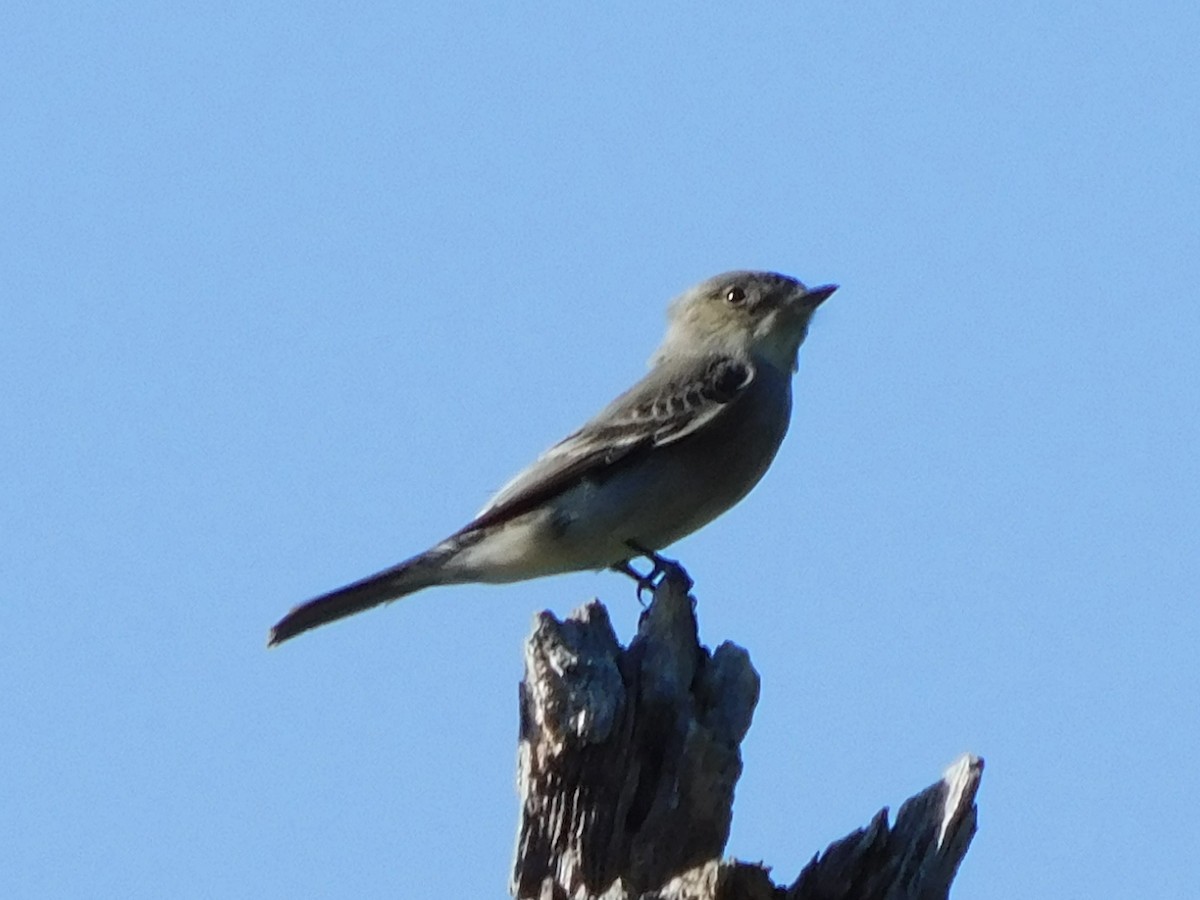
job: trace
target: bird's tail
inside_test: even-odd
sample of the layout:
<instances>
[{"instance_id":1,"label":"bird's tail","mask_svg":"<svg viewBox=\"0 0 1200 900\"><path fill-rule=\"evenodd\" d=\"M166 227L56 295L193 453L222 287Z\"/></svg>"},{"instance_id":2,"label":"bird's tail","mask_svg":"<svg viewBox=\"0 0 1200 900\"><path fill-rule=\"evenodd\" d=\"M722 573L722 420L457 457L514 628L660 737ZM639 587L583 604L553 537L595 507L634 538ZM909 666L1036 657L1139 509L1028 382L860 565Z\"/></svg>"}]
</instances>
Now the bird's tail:
<instances>
[{"instance_id":1,"label":"bird's tail","mask_svg":"<svg viewBox=\"0 0 1200 900\"><path fill-rule=\"evenodd\" d=\"M442 568L447 555L436 548L392 567L306 602L292 609L271 630L267 646L275 646L306 631L402 597L427 587L453 580L447 578Z\"/></svg>"}]
</instances>

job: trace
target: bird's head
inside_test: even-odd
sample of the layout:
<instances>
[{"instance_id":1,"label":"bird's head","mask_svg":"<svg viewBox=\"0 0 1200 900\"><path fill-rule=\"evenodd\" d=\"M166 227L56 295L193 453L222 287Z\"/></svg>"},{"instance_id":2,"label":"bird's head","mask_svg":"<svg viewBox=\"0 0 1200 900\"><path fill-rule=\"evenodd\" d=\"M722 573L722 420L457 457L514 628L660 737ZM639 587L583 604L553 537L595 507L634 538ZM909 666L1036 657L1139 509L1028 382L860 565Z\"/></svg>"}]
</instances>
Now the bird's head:
<instances>
[{"instance_id":1,"label":"bird's head","mask_svg":"<svg viewBox=\"0 0 1200 900\"><path fill-rule=\"evenodd\" d=\"M809 288L794 278L773 272L733 271L713 277L689 289L673 301L668 312L669 328L655 360L678 354L713 352L765 360L785 372L796 368L798 350L807 333L809 322L815 309L837 289L836 284Z\"/></svg>"}]
</instances>

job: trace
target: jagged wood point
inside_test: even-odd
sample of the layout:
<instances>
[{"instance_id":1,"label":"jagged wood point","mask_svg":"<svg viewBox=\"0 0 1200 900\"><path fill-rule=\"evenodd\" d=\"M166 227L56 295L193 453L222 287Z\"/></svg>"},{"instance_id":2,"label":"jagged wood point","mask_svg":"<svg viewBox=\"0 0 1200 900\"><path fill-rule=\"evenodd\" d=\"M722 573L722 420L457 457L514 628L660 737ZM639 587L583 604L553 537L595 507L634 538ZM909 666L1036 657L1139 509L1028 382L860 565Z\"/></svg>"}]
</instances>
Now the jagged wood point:
<instances>
[{"instance_id":1,"label":"jagged wood point","mask_svg":"<svg viewBox=\"0 0 1200 900\"><path fill-rule=\"evenodd\" d=\"M964 755L934 784L905 802L891 826L885 808L865 827L835 842L808 863L791 886L776 886L763 865L722 859L731 821L734 789L741 770L740 744L749 727L759 694L759 678L745 650L727 641L711 653L699 643L690 578L676 566L660 582L628 648L620 646L604 606L593 600L562 621L547 612L540 613L525 649L525 677L520 687L519 789L522 807L511 890L519 900L906 900L944 899L977 827L975 798L984 766L981 758Z\"/></svg>"}]
</instances>

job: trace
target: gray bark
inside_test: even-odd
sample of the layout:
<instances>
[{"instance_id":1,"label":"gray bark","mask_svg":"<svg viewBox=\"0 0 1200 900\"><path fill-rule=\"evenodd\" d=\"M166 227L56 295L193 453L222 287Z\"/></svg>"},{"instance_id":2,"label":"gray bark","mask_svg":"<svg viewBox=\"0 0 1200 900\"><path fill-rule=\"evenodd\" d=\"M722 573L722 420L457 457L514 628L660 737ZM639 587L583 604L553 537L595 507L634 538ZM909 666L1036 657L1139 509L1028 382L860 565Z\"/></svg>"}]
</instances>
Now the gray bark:
<instances>
[{"instance_id":1,"label":"gray bark","mask_svg":"<svg viewBox=\"0 0 1200 900\"><path fill-rule=\"evenodd\" d=\"M979 757L963 756L940 780L904 803L892 826L882 809L867 826L836 842L811 860L791 886L775 886L763 865L721 860L731 824L734 788L741 773L740 743L748 730L759 693L759 678L743 649L727 641L711 653L699 644L690 579L676 568L661 581L628 649L618 643L604 606L594 600L561 622L549 613L540 614L526 646L526 673L520 689L519 787L522 809L511 890L521 900L634 900L908 900L944 898L976 828L975 798L984 765Z\"/></svg>"}]
</instances>

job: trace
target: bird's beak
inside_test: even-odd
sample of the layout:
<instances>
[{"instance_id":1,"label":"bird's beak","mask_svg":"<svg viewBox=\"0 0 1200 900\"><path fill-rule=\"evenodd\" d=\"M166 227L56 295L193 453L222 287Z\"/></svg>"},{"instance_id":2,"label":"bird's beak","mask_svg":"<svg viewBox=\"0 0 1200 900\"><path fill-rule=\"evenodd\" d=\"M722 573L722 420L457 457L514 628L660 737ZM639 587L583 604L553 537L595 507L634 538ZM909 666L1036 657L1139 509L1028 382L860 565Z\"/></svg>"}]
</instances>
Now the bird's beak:
<instances>
[{"instance_id":1,"label":"bird's beak","mask_svg":"<svg viewBox=\"0 0 1200 900\"><path fill-rule=\"evenodd\" d=\"M838 285L825 285L807 289L805 293L798 298L799 305L810 311L813 310L821 304L838 289Z\"/></svg>"}]
</instances>

